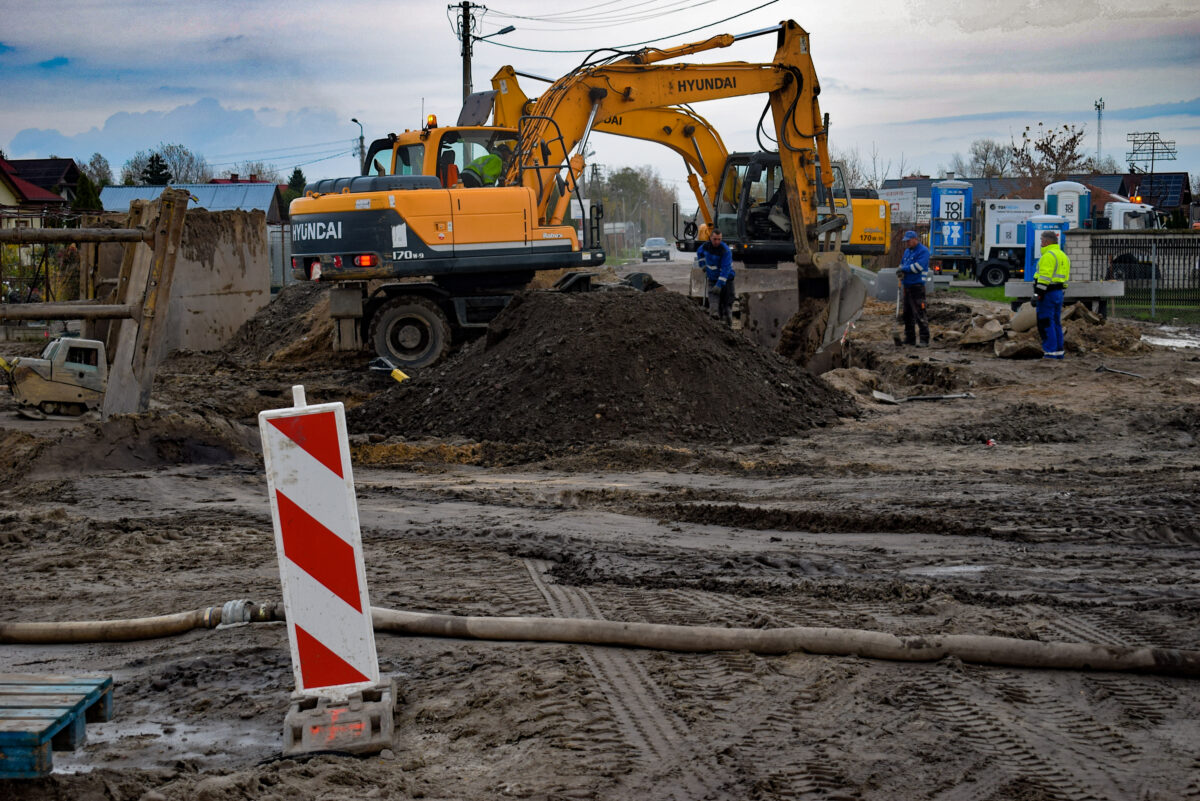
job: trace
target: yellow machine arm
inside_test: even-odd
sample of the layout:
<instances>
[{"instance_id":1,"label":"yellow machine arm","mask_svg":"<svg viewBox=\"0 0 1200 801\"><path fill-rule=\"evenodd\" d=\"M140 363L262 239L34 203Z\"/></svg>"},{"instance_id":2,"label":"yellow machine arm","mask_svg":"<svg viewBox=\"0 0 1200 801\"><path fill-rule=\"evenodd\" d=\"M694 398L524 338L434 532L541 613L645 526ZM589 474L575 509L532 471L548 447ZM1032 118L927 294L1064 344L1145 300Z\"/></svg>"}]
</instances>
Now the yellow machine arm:
<instances>
[{"instance_id":1,"label":"yellow machine arm","mask_svg":"<svg viewBox=\"0 0 1200 801\"><path fill-rule=\"evenodd\" d=\"M705 222L712 226L712 208L728 152L719 134L708 121L689 109L676 107L639 109L598 121L593 128L597 131L662 144L681 156L687 168L689 185L695 196ZM510 66L503 66L491 80L496 92L493 125L517 128L521 117L532 109L532 103L520 87L516 71Z\"/></svg>"},{"instance_id":2,"label":"yellow machine arm","mask_svg":"<svg viewBox=\"0 0 1200 801\"><path fill-rule=\"evenodd\" d=\"M726 35L674 49L648 49L607 64L581 68L557 81L529 108L521 126L521 157L511 165L505 183L522 183L538 194L540 218L549 221L559 218L566 203L561 188L577 179L589 134L604 122L640 111L676 107L703 101L755 94L768 94L779 144L799 264L812 264L819 239L837 226L817 226L817 165L827 165L819 173L828 190L832 183L825 124L817 100L820 90L809 49L809 35L796 23L788 20L776 28L736 37ZM696 52L727 46L739 39L778 31L777 54L771 63L662 64L657 62Z\"/></svg>"}]
</instances>

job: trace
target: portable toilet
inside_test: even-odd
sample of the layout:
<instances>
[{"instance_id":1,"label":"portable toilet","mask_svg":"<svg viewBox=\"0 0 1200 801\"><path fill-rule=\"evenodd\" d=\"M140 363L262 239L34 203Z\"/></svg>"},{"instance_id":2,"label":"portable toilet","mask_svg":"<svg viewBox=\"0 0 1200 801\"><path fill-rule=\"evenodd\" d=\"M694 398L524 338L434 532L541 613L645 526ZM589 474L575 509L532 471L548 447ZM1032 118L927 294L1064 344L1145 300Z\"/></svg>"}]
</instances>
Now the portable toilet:
<instances>
[{"instance_id":1,"label":"portable toilet","mask_svg":"<svg viewBox=\"0 0 1200 801\"><path fill-rule=\"evenodd\" d=\"M1071 229L1083 227L1090 216L1091 197L1088 188L1080 183L1069 181L1060 181L1045 186L1044 193L1047 214L1065 217L1068 221Z\"/></svg>"},{"instance_id":2,"label":"portable toilet","mask_svg":"<svg viewBox=\"0 0 1200 801\"><path fill-rule=\"evenodd\" d=\"M956 180L945 180L931 184L931 235L930 248L933 256L938 257L969 259L971 255L971 231L972 185L968 182Z\"/></svg>"},{"instance_id":3,"label":"portable toilet","mask_svg":"<svg viewBox=\"0 0 1200 801\"><path fill-rule=\"evenodd\" d=\"M1061 246L1063 236L1070 226L1070 222L1065 216L1045 214L1031 217L1025 223L1025 254L1024 281L1032 281L1036 273L1037 263L1041 255L1041 233L1047 230L1056 231L1059 235L1059 242Z\"/></svg>"}]
</instances>

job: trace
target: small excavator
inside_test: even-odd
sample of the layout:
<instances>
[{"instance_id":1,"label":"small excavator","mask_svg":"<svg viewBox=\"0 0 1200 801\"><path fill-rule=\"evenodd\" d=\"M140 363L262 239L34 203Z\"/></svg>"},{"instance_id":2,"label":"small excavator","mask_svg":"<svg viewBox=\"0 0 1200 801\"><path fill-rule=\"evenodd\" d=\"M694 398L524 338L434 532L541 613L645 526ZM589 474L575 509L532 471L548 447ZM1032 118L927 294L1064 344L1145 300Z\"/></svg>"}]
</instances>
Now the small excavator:
<instances>
[{"instance_id":1,"label":"small excavator","mask_svg":"<svg viewBox=\"0 0 1200 801\"><path fill-rule=\"evenodd\" d=\"M96 340L60 337L48 342L39 357L15 357L10 361L0 357L0 366L10 387L19 414L32 419L45 419L49 416L79 417L89 411L98 411L101 407L107 386L108 370L104 343Z\"/></svg>"},{"instance_id":2,"label":"small excavator","mask_svg":"<svg viewBox=\"0 0 1200 801\"><path fill-rule=\"evenodd\" d=\"M825 300L824 311L804 325L820 346L835 342L861 309L867 286L852 273L841 249L848 209L830 203L822 213L821 199L831 197L835 174L827 149L828 120L819 109L820 88L811 58L808 33L791 20L777 26L740 35L722 35L675 48L648 48L595 58L555 82L521 114L516 125L439 128L432 116L422 129L375 141L367 153L362 176L316 182L291 204L293 270L298 279L358 284L357 302L338 301L336 315L358 321L362 335L380 355L402 369L424 367L442 358L454 340L482 329L539 270L588 269L604 264L599 213L584 219L580 234L566 219L570 199L577 196L588 138L603 122L646 110L687 108L694 103L755 94L767 95L779 150L778 182L796 264L790 311L775 304L770 313L788 321L810 297ZM776 36L776 52L771 62L662 63L772 33ZM474 159L503 151L502 144L513 151L494 186L466 180ZM462 116L474 117L467 103Z\"/></svg>"}]
</instances>

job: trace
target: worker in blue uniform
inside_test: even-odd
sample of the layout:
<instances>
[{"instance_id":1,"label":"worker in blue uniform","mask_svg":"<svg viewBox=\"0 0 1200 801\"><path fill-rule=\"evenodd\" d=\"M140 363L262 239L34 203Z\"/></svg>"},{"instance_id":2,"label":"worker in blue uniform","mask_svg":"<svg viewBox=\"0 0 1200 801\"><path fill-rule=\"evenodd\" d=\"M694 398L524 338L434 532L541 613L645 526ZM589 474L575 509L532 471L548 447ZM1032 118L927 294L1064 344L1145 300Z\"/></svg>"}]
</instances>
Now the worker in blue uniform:
<instances>
[{"instance_id":1,"label":"worker in blue uniform","mask_svg":"<svg viewBox=\"0 0 1200 801\"><path fill-rule=\"evenodd\" d=\"M919 239L915 231L909 230L902 235L905 246L898 271L901 279L901 289L903 293L903 317L906 345L922 347L928 347L930 336L926 313L926 296L925 275L929 268L930 251ZM919 342L917 336L918 330L920 337Z\"/></svg>"},{"instance_id":2,"label":"worker in blue uniform","mask_svg":"<svg viewBox=\"0 0 1200 801\"><path fill-rule=\"evenodd\" d=\"M1057 231L1043 231L1041 235L1041 253L1036 270L1034 291L1037 325L1042 342L1044 358L1059 360L1064 359L1064 341L1062 325L1063 297L1069 279L1070 260L1059 246Z\"/></svg>"},{"instance_id":3,"label":"worker in blue uniform","mask_svg":"<svg viewBox=\"0 0 1200 801\"><path fill-rule=\"evenodd\" d=\"M721 231L713 227L708 241L700 245L697 250L696 265L704 269L706 276L706 297L710 314L731 326L733 301L735 296L734 283L735 274L731 249L723 243Z\"/></svg>"}]
</instances>

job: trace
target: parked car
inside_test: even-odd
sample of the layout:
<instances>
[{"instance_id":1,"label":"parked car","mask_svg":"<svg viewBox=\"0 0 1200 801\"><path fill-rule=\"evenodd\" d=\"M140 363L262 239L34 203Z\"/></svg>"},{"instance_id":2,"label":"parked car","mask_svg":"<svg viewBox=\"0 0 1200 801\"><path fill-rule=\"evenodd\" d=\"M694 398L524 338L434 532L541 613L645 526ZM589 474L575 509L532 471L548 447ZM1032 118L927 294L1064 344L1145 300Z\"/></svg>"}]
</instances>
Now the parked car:
<instances>
[{"instance_id":1,"label":"parked car","mask_svg":"<svg viewBox=\"0 0 1200 801\"><path fill-rule=\"evenodd\" d=\"M642 262L646 262L652 258L661 258L664 260L670 260L671 256L670 251L670 246L665 238L659 237L652 237L647 239L641 249Z\"/></svg>"}]
</instances>

